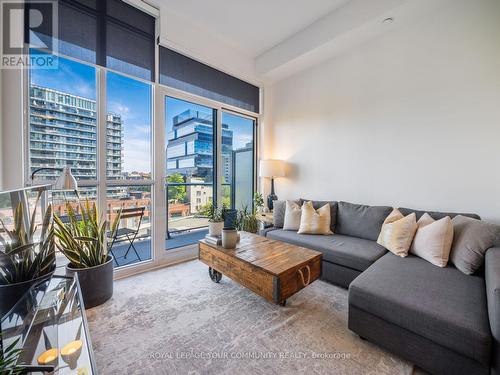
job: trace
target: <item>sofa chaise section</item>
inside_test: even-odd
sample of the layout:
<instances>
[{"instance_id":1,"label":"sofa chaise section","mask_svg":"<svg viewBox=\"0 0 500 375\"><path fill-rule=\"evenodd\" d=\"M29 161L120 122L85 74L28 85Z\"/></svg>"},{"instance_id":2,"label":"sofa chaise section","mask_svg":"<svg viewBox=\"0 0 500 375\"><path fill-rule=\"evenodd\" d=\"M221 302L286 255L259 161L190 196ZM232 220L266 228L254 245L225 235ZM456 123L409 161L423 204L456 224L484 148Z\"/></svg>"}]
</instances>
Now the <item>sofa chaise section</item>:
<instances>
[{"instance_id":1,"label":"sofa chaise section","mask_svg":"<svg viewBox=\"0 0 500 375\"><path fill-rule=\"evenodd\" d=\"M412 256L401 258L389 252L376 262L351 283L349 290L349 328L361 336L399 354L434 374L488 374L489 370L492 342L488 313L485 281L484 277L466 275L452 266L441 269L420 258Z\"/></svg>"}]
</instances>

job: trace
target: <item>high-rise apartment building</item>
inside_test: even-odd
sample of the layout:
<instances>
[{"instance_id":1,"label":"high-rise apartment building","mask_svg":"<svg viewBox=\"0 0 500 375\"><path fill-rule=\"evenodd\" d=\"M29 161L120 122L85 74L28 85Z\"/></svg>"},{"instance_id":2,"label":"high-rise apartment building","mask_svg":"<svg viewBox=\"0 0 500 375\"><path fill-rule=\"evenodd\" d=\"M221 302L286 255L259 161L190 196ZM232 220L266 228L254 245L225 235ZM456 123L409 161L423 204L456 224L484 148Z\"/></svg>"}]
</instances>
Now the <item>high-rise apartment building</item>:
<instances>
[{"instance_id":1,"label":"high-rise apartment building","mask_svg":"<svg viewBox=\"0 0 500 375\"><path fill-rule=\"evenodd\" d=\"M61 168L67 166L71 168L74 176L78 179L97 179L97 135L96 102L90 99L39 86L32 85L30 89L29 138L29 155L31 172L38 168L47 167ZM109 113L107 117L106 135L107 151L106 155L107 175L108 179L120 178L123 171L123 123L120 115ZM38 172L37 178L54 179L60 172L47 170Z\"/></svg>"}]
</instances>

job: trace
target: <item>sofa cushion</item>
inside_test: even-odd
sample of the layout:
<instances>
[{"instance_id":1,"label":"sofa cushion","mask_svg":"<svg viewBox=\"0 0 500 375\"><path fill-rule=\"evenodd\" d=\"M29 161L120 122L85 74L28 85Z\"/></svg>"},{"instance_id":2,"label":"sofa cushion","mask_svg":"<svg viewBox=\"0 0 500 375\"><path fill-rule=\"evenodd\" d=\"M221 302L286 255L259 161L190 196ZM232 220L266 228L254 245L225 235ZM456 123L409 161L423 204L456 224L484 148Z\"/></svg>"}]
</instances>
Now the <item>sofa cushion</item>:
<instances>
[{"instance_id":1,"label":"sofa cushion","mask_svg":"<svg viewBox=\"0 0 500 375\"><path fill-rule=\"evenodd\" d=\"M317 210L322 207L326 204L328 203L330 206L330 219L331 217L330 227L331 231L335 233L335 228L338 209L338 202L334 201L318 201L300 198L299 201L301 206L304 202L309 201L313 202L313 207L316 211Z\"/></svg>"},{"instance_id":2,"label":"sofa cushion","mask_svg":"<svg viewBox=\"0 0 500 375\"><path fill-rule=\"evenodd\" d=\"M421 216L427 213L434 219L437 220L441 219L447 216L448 216L453 219L455 216L459 215L466 216L471 218L480 219L480 216L476 214L468 213L453 213L429 211L421 210L417 210L409 208L399 208L399 211L405 216L413 212L417 215L416 216L417 220L419 220Z\"/></svg>"},{"instance_id":3,"label":"sofa cushion","mask_svg":"<svg viewBox=\"0 0 500 375\"><path fill-rule=\"evenodd\" d=\"M279 240L308 248L322 252L324 260L357 270L362 271L369 267L376 260L386 253L386 249L379 245L375 242L358 238L340 235L320 236L316 235L300 234L294 232L281 230L278 229L267 233L267 237L272 239Z\"/></svg>"},{"instance_id":4,"label":"sofa cushion","mask_svg":"<svg viewBox=\"0 0 500 375\"><path fill-rule=\"evenodd\" d=\"M466 274L473 274L483 266L484 262L484 256L487 250L495 244L500 235L500 226L485 222L480 220L458 215L452 219L454 234L453 242L450 254L450 260L458 269Z\"/></svg>"},{"instance_id":5,"label":"sofa cushion","mask_svg":"<svg viewBox=\"0 0 500 375\"><path fill-rule=\"evenodd\" d=\"M488 307L488 314L489 312L491 330L496 340L500 342L500 247L494 247L496 248L491 248L486 252L485 267L485 276Z\"/></svg>"},{"instance_id":6,"label":"sofa cushion","mask_svg":"<svg viewBox=\"0 0 500 375\"><path fill-rule=\"evenodd\" d=\"M386 206L370 206L350 203L348 202L338 202L338 208L336 228L335 233L376 241L380 233L383 222L393 209L392 207Z\"/></svg>"},{"instance_id":7,"label":"sofa cushion","mask_svg":"<svg viewBox=\"0 0 500 375\"><path fill-rule=\"evenodd\" d=\"M489 365L491 345L491 335L489 326L484 278L477 276L468 276L453 267L438 268L418 257L410 255L404 259L388 253L376 262L351 283L349 290L349 304L378 317L437 343L485 365Z\"/></svg>"}]
</instances>

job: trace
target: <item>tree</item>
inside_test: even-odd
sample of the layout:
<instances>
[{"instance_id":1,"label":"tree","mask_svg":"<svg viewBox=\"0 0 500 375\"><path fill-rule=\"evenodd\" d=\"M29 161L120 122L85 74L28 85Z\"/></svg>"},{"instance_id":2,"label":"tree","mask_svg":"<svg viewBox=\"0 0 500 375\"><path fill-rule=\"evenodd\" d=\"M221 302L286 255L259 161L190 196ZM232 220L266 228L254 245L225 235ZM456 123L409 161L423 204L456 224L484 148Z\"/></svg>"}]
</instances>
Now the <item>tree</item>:
<instances>
[{"instance_id":1,"label":"tree","mask_svg":"<svg viewBox=\"0 0 500 375\"><path fill-rule=\"evenodd\" d=\"M186 186L168 186L168 200L174 200L178 202L184 202L186 198ZM173 184L184 183L184 177L179 173L175 173L168 176L167 179L167 184Z\"/></svg>"}]
</instances>

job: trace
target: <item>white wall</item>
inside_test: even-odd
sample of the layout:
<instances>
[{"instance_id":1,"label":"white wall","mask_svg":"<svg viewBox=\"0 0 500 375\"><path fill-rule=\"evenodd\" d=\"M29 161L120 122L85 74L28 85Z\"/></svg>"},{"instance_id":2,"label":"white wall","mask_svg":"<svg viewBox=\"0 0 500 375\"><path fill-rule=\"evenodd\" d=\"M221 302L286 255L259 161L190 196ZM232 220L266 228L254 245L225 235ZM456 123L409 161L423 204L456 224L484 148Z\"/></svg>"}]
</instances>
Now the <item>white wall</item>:
<instances>
[{"instance_id":1,"label":"white wall","mask_svg":"<svg viewBox=\"0 0 500 375\"><path fill-rule=\"evenodd\" d=\"M500 0L456 0L448 7L397 29L334 59L284 80L266 89L265 125L268 135L264 153L267 157L282 158L290 163L289 178L277 180L277 193L280 198L305 198L345 200L359 203L392 205L434 210L475 211L488 220L500 223Z\"/></svg>"}]
</instances>

